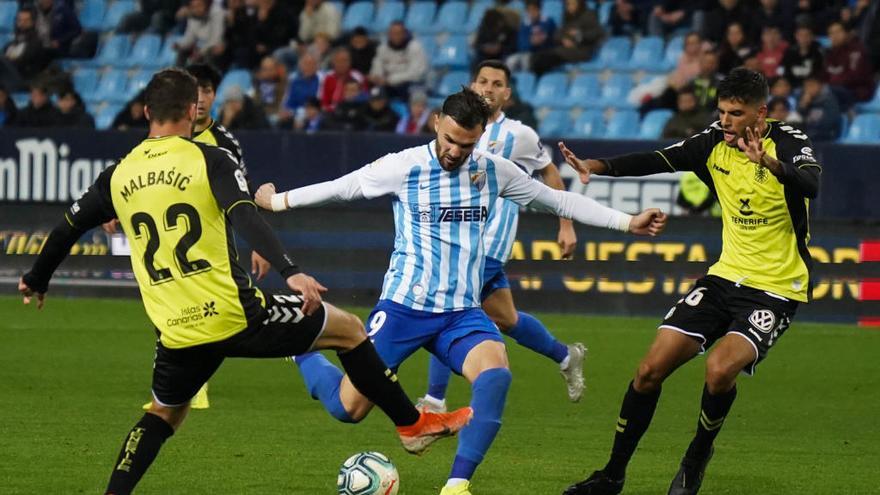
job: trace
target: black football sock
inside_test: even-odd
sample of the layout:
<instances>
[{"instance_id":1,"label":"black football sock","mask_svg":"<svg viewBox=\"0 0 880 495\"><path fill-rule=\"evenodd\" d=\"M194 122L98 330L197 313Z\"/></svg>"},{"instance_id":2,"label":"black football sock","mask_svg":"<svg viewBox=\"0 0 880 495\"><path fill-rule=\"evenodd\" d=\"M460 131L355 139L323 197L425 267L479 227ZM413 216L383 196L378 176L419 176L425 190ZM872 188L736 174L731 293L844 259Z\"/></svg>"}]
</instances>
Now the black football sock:
<instances>
[{"instance_id":1,"label":"black football sock","mask_svg":"<svg viewBox=\"0 0 880 495\"><path fill-rule=\"evenodd\" d=\"M166 439L173 435L174 430L168 423L158 416L150 413L146 413L131 430L126 437L110 478L106 492L107 494L120 495L130 494L135 486L152 463Z\"/></svg>"},{"instance_id":2,"label":"black football sock","mask_svg":"<svg viewBox=\"0 0 880 495\"><path fill-rule=\"evenodd\" d=\"M378 354L370 340L367 339L350 351L338 353L340 361L355 388L384 411L396 426L408 426L417 422L419 418L419 413L400 385L395 373L387 367Z\"/></svg>"},{"instance_id":3,"label":"black football sock","mask_svg":"<svg viewBox=\"0 0 880 495\"><path fill-rule=\"evenodd\" d=\"M729 411L737 395L736 385L730 391L716 395L709 394L708 388L704 385L701 404L701 411L697 426L696 433L684 457L695 460L703 460L708 456L713 442L718 434Z\"/></svg>"},{"instance_id":4,"label":"black football sock","mask_svg":"<svg viewBox=\"0 0 880 495\"><path fill-rule=\"evenodd\" d=\"M636 391L633 386L631 381L624 397L616 429L615 437L611 455L609 460L603 471L613 479L624 479L626 468L642 436L648 428L652 419L660 394L660 389L653 392L643 394Z\"/></svg>"}]
</instances>

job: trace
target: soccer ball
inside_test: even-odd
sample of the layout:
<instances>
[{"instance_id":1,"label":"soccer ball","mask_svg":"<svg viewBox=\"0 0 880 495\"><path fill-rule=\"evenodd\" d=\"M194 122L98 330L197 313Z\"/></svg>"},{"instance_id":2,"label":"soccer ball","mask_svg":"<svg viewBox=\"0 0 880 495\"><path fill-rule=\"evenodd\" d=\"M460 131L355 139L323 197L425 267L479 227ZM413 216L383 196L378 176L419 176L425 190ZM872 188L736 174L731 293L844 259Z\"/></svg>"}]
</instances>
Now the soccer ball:
<instances>
[{"instance_id":1,"label":"soccer ball","mask_svg":"<svg viewBox=\"0 0 880 495\"><path fill-rule=\"evenodd\" d=\"M337 487L339 495L397 495L399 487L399 476L397 470L388 457L378 452L362 452L352 456L346 460L340 468L337 480Z\"/></svg>"}]
</instances>

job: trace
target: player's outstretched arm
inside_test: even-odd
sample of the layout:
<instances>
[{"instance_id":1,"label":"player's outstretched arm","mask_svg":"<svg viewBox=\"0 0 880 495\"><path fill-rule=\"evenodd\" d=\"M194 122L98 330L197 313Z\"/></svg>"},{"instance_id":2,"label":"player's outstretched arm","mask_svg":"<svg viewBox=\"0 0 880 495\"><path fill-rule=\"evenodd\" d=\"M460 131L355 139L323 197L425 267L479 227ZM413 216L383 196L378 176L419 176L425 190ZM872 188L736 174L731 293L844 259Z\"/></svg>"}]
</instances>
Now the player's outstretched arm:
<instances>
[{"instance_id":1,"label":"player's outstretched arm","mask_svg":"<svg viewBox=\"0 0 880 495\"><path fill-rule=\"evenodd\" d=\"M337 179L278 193L272 183L263 184L257 191L255 198L256 203L262 208L273 211L282 211L295 208L317 206L330 203L350 201L365 198L358 176L360 171L356 171Z\"/></svg>"}]
</instances>

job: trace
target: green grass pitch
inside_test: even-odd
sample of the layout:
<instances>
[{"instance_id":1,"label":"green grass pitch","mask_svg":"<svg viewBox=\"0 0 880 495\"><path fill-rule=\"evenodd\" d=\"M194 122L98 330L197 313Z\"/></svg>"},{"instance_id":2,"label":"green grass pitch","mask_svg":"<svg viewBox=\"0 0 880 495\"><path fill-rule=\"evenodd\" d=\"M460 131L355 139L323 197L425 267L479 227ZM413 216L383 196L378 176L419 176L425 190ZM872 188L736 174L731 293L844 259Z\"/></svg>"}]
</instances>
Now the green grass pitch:
<instances>
[{"instance_id":1,"label":"green grass pitch","mask_svg":"<svg viewBox=\"0 0 880 495\"><path fill-rule=\"evenodd\" d=\"M21 306L19 298L0 298L0 494L54 494L101 493L124 435L141 414L140 405L148 399L154 337L139 301L49 298L43 311ZM740 379L738 398L717 443L701 494L880 494L880 374L878 364L880 332L848 326L807 324L795 322L754 377ZM284 361L230 359L211 380L211 409L192 412L180 431L170 439L140 485L138 493L333 495L338 465L353 452L376 449L390 456L401 473L401 495L436 494L445 480L455 449L455 441L438 442L423 458L410 457L400 448L390 422L377 410L359 426L336 423L307 394L293 364ZM509 348L514 378L501 432L472 485L475 495L554 495L606 461L621 397L638 361L652 339L658 318L622 318L542 314L543 321L564 341L582 340L590 348L586 367L588 390L580 404L568 403L556 365L513 344ZM625 494L664 494L695 428L705 360L697 358L666 382L656 416L630 467ZM418 353L400 370L400 378L413 399L425 390L426 353ZM455 378L449 395L452 406L465 405L470 393L463 379Z\"/></svg>"}]
</instances>

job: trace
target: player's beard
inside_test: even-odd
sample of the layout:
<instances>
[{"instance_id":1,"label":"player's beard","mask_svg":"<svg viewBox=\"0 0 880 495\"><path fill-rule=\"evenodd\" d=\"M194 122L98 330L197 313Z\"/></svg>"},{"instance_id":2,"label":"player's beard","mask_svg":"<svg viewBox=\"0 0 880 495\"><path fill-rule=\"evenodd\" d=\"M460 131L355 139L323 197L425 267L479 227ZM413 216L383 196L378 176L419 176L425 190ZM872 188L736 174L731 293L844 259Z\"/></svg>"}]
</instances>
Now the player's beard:
<instances>
[{"instance_id":1,"label":"player's beard","mask_svg":"<svg viewBox=\"0 0 880 495\"><path fill-rule=\"evenodd\" d=\"M453 160L452 158L448 158L448 155L442 152L439 141L438 139L435 143L435 153L437 157L438 161L443 169L447 171L453 171L459 169L469 155L462 156L459 160ZM452 164L447 163L446 159L454 161Z\"/></svg>"}]
</instances>

